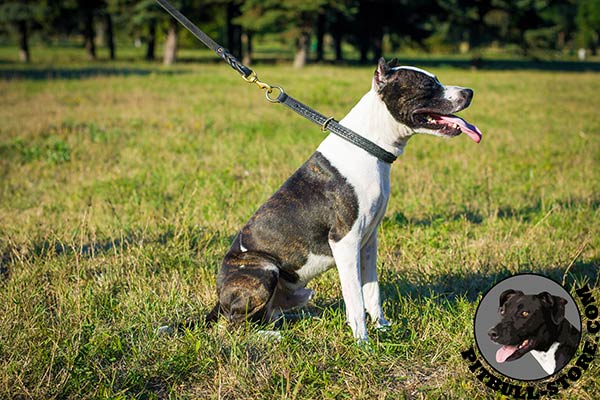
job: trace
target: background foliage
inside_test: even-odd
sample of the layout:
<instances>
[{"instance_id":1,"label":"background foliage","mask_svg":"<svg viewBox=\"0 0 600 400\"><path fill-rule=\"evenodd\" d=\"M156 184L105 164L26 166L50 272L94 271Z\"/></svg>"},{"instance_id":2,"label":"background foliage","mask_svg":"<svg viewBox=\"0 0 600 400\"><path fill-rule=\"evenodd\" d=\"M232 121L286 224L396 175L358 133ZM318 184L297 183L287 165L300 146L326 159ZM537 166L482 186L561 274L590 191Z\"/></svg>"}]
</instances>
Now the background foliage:
<instances>
[{"instance_id":1,"label":"background foliage","mask_svg":"<svg viewBox=\"0 0 600 400\"><path fill-rule=\"evenodd\" d=\"M300 67L310 60L323 61L326 57L335 61L353 59L365 62L378 59L382 54L409 48L431 51L453 51L470 52L489 47L508 48L522 55L539 57L538 50L552 51L558 54L567 54L579 48L586 48L595 56L598 47L600 27L600 0L318 0L268 1L246 0L175 0L173 4L238 56L250 61L253 55L253 42L257 40L285 43L290 52L295 53L295 65ZM19 44L21 61L30 60L28 42L33 38L48 44L68 40L81 40L90 59L96 59L96 45L108 46L111 59L116 57L116 42L136 43L147 48L145 58L153 60L157 41L167 38L163 58L168 65L176 59L177 48L198 45L187 32L178 33L179 28L153 0L99 0L89 1L69 0L19 1L1 0L0 5L0 35Z\"/></svg>"}]
</instances>

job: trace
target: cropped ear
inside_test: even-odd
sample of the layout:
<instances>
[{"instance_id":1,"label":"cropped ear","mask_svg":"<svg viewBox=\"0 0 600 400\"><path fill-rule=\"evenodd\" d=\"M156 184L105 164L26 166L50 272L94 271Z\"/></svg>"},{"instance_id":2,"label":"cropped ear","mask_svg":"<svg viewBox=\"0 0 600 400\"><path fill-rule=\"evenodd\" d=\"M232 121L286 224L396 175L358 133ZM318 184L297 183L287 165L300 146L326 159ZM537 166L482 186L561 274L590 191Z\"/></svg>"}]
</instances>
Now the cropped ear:
<instances>
[{"instance_id":1,"label":"cropped ear","mask_svg":"<svg viewBox=\"0 0 600 400\"><path fill-rule=\"evenodd\" d=\"M390 73L393 67L397 66L398 62L395 58L389 62L386 62L382 56L378 62L378 64L374 74L373 84L373 88L377 91L382 90L385 85L389 82Z\"/></svg>"},{"instance_id":2,"label":"cropped ear","mask_svg":"<svg viewBox=\"0 0 600 400\"><path fill-rule=\"evenodd\" d=\"M499 301L499 306L500 308L512 297L516 295L523 295L525 294L521 291L512 289L508 289L503 292L500 296Z\"/></svg>"},{"instance_id":3,"label":"cropped ear","mask_svg":"<svg viewBox=\"0 0 600 400\"><path fill-rule=\"evenodd\" d=\"M567 300L561 297L552 295L547 292L543 292L536 295L544 305L550 309L550 315L551 319L554 324L558 325L564 320L565 316L565 307Z\"/></svg>"},{"instance_id":4,"label":"cropped ear","mask_svg":"<svg viewBox=\"0 0 600 400\"><path fill-rule=\"evenodd\" d=\"M400 64L397 58L392 58L387 64L390 69L393 68L398 67Z\"/></svg>"}]
</instances>

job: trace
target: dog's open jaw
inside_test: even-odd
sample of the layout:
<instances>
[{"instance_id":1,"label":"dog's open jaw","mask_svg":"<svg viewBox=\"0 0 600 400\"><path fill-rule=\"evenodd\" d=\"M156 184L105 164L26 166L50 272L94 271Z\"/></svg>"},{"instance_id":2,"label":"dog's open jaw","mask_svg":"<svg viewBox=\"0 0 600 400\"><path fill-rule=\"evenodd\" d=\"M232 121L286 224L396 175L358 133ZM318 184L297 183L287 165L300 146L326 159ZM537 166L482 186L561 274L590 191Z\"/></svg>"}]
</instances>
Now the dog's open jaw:
<instances>
[{"instance_id":1,"label":"dog's open jaw","mask_svg":"<svg viewBox=\"0 0 600 400\"><path fill-rule=\"evenodd\" d=\"M391 115L400 123L407 126L415 133L423 133L446 137L453 137L463 133L477 143L481 141L482 133L476 126L453 114L463 110L469 106L474 92L470 89L442 85L436 77L428 72L414 67L398 66L396 59L387 63L381 59L375 72L373 86L386 105Z\"/></svg>"},{"instance_id":2,"label":"dog's open jaw","mask_svg":"<svg viewBox=\"0 0 600 400\"><path fill-rule=\"evenodd\" d=\"M532 349L535 343L533 339L524 339L520 344L516 345L503 345L496 353L496 360L498 363L502 363L506 361L512 361L517 359L521 357Z\"/></svg>"},{"instance_id":3,"label":"dog's open jaw","mask_svg":"<svg viewBox=\"0 0 600 400\"><path fill-rule=\"evenodd\" d=\"M481 142L482 135L481 131L474 125L468 122L462 118L454 115L443 115L430 112L432 113L424 113L424 117L426 118L426 122L424 125L428 129L438 132L440 135L449 137L456 136L461 133L464 133L477 143Z\"/></svg>"}]
</instances>

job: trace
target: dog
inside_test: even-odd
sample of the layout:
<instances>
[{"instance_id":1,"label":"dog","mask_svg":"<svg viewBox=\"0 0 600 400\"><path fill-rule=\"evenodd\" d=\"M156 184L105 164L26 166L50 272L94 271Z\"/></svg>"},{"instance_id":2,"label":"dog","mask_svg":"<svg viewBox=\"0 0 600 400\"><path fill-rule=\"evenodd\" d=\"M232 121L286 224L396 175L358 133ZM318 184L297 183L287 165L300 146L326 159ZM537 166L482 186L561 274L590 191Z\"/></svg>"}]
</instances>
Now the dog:
<instances>
[{"instance_id":1,"label":"dog","mask_svg":"<svg viewBox=\"0 0 600 400\"><path fill-rule=\"evenodd\" d=\"M330 134L318 147L314 154L259 208L237 235L223 261L217 276L218 302L205 319L210 323L223 314L230 322L253 321L273 321L285 311L305 305L315 293L305 287L310 280L337 265L348 322L357 341L368 341L365 310L377 328L391 325L382 312L376 265L377 257L377 228L384 215L390 194L390 165L338 136ZM465 133L477 143L483 136L478 128L453 114L469 107L473 96L472 89L442 85L436 76L419 68L400 66L396 60L388 62L381 58L376 68L370 89L340 123L397 156L401 155L410 137L419 132L449 138Z\"/></svg>"},{"instance_id":2,"label":"dog","mask_svg":"<svg viewBox=\"0 0 600 400\"><path fill-rule=\"evenodd\" d=\"M499 299L499 312L501 316L501 321L487 332L493 342L503 345L496 353L496 361L500 363L516 360L530 352L544 370L549 374L553 374L561 369L569 362L576 350L579 342L580 333L565 317L565 307L567 300L561 297L545 292L533 295L525 295L522 291L510 289L503 292Z\"/></svg>"}]
</instances>

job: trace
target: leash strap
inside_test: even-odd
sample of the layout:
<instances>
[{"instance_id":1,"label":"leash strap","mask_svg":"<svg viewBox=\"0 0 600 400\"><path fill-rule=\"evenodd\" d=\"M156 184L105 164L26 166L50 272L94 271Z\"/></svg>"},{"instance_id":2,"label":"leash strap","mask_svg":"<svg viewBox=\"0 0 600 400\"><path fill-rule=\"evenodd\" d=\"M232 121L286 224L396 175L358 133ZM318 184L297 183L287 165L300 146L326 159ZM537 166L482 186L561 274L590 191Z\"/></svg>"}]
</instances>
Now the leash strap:
<instances>
[{"instance_id":1,"label":"leash strap","mask_svg":"<svg viewBox=\"0 0 600 400\"><path fill-rule=\"evenodd\" d=\"M396 156L371 141L349 129L341 125L332 117L326 117L313 109L290 96L280 86L272 86L259 80L256 72L243 64L223 47L218 44L202 31L166 0L156 0L162 7L204 44L212 50L238 72L247 83L255 83L261 89L265 90L266 99L273 103L281 103L305 118L320 126L322 131L329 131L368 152L382 161L391 164L396 160ZM273 91L279 91L278 95L274 96Z\"/></svg>"}]
</instances>

